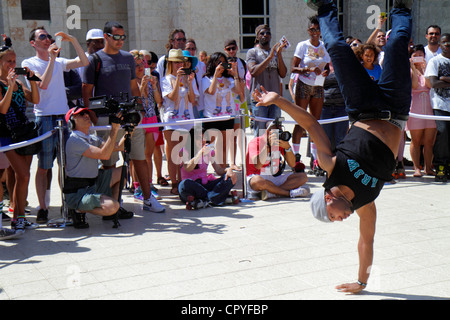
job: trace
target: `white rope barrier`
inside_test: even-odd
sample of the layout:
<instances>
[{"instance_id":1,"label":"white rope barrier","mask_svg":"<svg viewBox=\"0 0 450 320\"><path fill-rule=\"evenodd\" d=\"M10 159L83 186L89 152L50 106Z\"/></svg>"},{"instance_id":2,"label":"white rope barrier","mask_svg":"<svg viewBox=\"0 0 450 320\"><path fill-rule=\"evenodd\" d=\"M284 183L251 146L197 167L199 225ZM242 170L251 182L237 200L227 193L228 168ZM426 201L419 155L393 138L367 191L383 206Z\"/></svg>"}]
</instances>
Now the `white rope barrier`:
<instances>
[{"instance_id":1,"label":"white rope barrier","mask_svg":"<svg viewBox=\"0 0 450 320\"><path fill-rule=\"evenodd\" d=\"M222 117L206 118L202 118L187 120L178 121L170 122L165 122L149 124L142 124L136 127L136 128L143 129L160 127L171 126L182 126L186 125L210 122L223 121L231 120L236 118L236 116L224 116ZM109 125L107 126L100 126L92 127L91 126L90 131L102 131L111 130L111 126Z\"/></svg>"},{"instance_id":2,"label":"white rope barrier","mask_svg":"<svg viewBox=\"0 0 450 320\"><path fill-rule=\"evenodd\" d=\"M18 143L12 144L2 147L0 147L0 152L5 152L16 149L20 148L37 143L44 140L49 138L50 137L55 133L56 133L56 130L53 130L48 132L43 135L36 138Z\"/></svg>"},{"instance_id":3,"label":"white rope barrier","mask_svg":"<svg viewBox=\"0 0 450 320\"><path fill-rule=\"evenodd\" d=\"M152 123L154 124L142 124L136 127L143 129L160 127L171 126L183 126L185 125L203 123L221 121L225 121L237 118L238 116L222 116L224 117L203 118L170 122ZM56 132L56 130L52 130L43 135L31 140L25 141L18 143L8 145L0 148L0 152L5 152L27 146L47 139ZM446 121L450 121L450 117L446 116L423 115L421 114L411 113L408 115L413 118L428 120ZM321 124L329 124L341 122L350 120L347 115L343 117L321 120L317 121ZM263 122L267 122L274 121L274 119L244 115L256 121ZM89 128L92 131L102 131L111 130L111 126L97 126ZM283 121L284 124L298 124L294 121Z\"/></svg>"}]
</instances>

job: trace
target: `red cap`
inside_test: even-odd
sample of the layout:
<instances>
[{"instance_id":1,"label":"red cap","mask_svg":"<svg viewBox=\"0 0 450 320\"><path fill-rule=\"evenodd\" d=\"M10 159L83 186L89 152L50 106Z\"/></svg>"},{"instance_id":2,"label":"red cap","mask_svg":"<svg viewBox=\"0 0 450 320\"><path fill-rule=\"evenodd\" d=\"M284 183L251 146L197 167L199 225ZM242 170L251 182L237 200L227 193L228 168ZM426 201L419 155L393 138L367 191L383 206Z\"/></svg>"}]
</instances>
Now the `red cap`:
<instances>
[{"instance_id":1,"label":"red cap","mask_svg":"<svg viewBox=\"0 0 450 320\"><path fill-rule=\"evenodd\" d=\"M91 113L91 110L87 108L77 107L74 108L70 109L65 116L66 123L67 121L68 123L71 117L72 116L78 114L84 111L89 111L87 112Z\"/></svg>"}]
</instances>

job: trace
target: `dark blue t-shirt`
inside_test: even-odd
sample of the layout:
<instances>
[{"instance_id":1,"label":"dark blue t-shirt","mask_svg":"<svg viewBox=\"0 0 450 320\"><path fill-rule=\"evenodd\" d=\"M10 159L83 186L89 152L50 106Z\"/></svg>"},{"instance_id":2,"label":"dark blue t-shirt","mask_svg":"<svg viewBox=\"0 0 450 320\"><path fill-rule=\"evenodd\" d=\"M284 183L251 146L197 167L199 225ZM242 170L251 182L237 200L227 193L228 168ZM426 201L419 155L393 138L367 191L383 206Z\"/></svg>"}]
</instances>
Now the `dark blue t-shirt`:
<instances>
[{"instance_id":1,"label":"dark blue t-shirt","mask_svg":"<svg viewBox=\"0 0 450 320\"><path fill-rule=\"evenodd\" d=\"M94 90L94 96L101 96L105 95L107 98L112 97L119 97L121 93L128 93L129 97L132 98L131 86L130 81L136 78L135 63L133 56L129 53L121 50L118 54L112 55L106 54L103 50L97 51L97 53L101 60L102 65L99 73L97 85ZM95 84L95 68L96 68L93 54L89 58L89 65L84 69L83 82L89 84Z\"/></svg>"}]
</instances>

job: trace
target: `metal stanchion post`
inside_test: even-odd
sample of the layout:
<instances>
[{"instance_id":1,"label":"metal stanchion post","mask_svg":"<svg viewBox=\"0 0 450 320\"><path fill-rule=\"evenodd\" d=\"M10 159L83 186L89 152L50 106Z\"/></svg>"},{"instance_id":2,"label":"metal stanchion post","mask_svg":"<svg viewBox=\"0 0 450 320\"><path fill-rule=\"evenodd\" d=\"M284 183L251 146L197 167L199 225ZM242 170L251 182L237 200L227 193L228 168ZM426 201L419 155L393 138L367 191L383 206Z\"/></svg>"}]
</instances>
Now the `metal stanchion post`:
<instances>
[{"instance_id":1,"label":"metal stanchion post","mask_svg":"<svg viewBox=\"0 0 450 320\"><path fill-rule=\"evenodd\" d=\"M53 219L48 222L48 227L63 228L72 224L68 217L68 210L66 205L65 196L63 192L64 187L65 173L65 150L64 127L64 121L61 119L57 121L57 127L55 128L57 131L59 142L59 146L60 146L58 155L59 163L59 182L61 190L61 199L62 203L61 208L61 218Z\"/></svg>"},{"instance_id":2,"label":"metal stanchion post","mask_svg":"<svg viewBox=\"0 0 450 320\"><path fill-rule=\"evenodd\" d=\"M241 148L242 152L241 156L242 160L242 179L243 193L243 197L241 200L242 202L242 199L247 199L247 193L248 195L246 177L247 177L246 156L247 152L246 135L246 119L247 115L245 111L246 110L240 109L240 123L242 132L241 139L240 144L241 142Z\"/></svg>"}]
</instances>

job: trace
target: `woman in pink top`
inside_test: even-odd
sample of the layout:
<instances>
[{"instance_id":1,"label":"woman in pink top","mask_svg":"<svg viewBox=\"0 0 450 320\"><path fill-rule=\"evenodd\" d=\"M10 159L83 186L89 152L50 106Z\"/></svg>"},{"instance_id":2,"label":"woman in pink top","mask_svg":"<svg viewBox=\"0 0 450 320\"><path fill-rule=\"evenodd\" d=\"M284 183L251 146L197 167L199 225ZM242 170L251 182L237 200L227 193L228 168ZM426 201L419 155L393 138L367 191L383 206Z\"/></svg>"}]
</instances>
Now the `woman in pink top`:
<instances>
[{"instance_id":1,"label":"woman in pink top","mask_svg":"<svg viewBox=\"0 0 450 320\"><path fill-rule=\"evenodd\" d=\"M204 206L209 204L216 205L222 205L237 181L236 173L230 168L225 168L215 162L215 156L212 145L204 145L202 149L198 152L196 156L185 163L181 165L181 173L182 181L179 183L178 188L180 198L187 206L187 208L192 208L197 209L201 203ZM216 178L213 174L208 175L207 169L210 161L215 171L221 178ZM187 152L184 152L186 157Z\"/></svg>"},{"instance_id":2,"label":"woman in pink top","mask_svg":"<svg viewBox=\"0 0 450 320\"><path fill-rule=\"evenodd\" d=\"M410 117L407 123L406 130L410 130L411 140L410 151L415 170L414 177L421 177L420 157L421 147L423 144L424 168L425 174L434 176L435 174L432 168L433 151L436 135L436 124L434 120L427 120ZM412 92L412 101L410 113L425 115L434 115L431 104L430 91L431 86L428 79L424 77L426 66L424 45L416 45L411 52L411 60Z\"/></svg>"}]
</instances>

